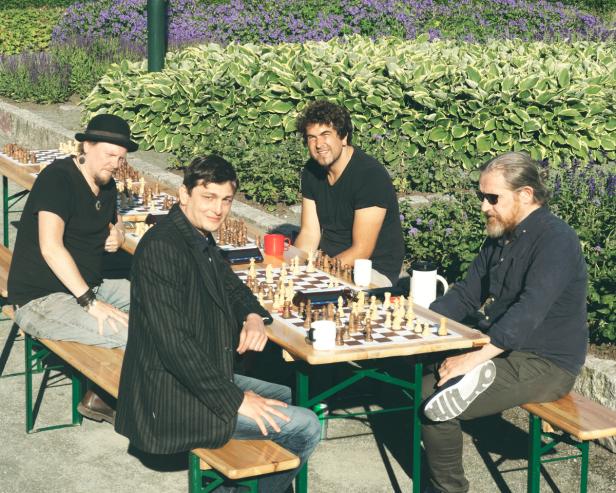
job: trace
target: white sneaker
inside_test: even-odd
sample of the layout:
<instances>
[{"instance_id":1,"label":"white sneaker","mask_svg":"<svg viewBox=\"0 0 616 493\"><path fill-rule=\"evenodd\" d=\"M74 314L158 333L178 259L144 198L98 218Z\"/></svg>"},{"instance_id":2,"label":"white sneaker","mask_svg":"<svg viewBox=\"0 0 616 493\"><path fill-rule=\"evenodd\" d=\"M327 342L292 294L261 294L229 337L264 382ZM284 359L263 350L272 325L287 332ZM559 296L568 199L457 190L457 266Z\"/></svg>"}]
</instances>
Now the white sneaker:
<instances>
[{"instance_id":1,"label":"white sneaker","mask_svg":"<svg viewBox=\"0 0 616 493\"><path fill-rule=\"evenodd\" d=\"M442 386L438 388L434 394L425 401L424 408L424 415L433 421L447 421L463 413L474 400L493 383L496 373L496 369L494 364L490 359L474 368L469 372L465 374L451 379Z\"/></svg>"}]
</instances>

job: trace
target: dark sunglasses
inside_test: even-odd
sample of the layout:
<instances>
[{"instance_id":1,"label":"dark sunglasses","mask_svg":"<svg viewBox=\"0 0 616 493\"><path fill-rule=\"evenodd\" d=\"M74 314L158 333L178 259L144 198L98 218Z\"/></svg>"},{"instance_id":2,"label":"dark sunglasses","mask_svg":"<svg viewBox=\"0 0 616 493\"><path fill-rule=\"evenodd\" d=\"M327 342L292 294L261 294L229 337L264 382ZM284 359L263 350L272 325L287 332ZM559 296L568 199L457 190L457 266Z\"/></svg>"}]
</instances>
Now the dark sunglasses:
<instances>
[{"instance_id":1,"label":"dark sunglasses","mask_svg":"<svg viewBox=\"0 0 616 493\"><path fill-rule=\"evenodd\" d=\"M498 203L499 195L497 194L484 193L478 190L475 192L478 199L483 203L484 200L487 200L490 205L495 205Z\"/></svg>"}]
</instances>

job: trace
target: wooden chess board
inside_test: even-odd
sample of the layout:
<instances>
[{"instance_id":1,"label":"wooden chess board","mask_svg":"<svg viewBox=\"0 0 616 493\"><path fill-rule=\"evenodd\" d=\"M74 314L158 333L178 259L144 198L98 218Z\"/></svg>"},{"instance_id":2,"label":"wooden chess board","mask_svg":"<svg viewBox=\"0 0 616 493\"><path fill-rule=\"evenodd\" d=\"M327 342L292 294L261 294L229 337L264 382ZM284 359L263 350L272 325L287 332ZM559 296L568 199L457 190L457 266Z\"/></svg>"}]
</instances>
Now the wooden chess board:
<instances>
[{"instance_id":1,"label":"wooden chess board","mask_svg":"<svg viewBox=\"0 0 616 493\"><path fill-rule=\"evenodd\" d=\"M334 288L330 284L333 278L328 274L320 270L316 270L311 273L306 272L306 266L300 266L300 274L293 276L290 266L287 266L287 282L292 279L295 291L302 291L306 292L317 291L321 291ZM266 282L266 269L256 269L256 278L259 283ZM349 288L355 291L359 290L353 284L337 280L338 284L337 289ZM269 285L276 284L280 276L280 268L273 268L272 271L274 282ZM242 281L246 282L248 275L248 270L243 270L235 272Z\"/></svg>"},{"instance_id":2,"label":"wooden chess board","mask_svg":"<svg viewBox=\"0 0 616 493\"><path fill-rule=\"evenodd\" d=\"M28 151L31 152L36 153L37 163L23 163L7 155L0 151L0 157L14 164L27 170L31 174L35 176L40 172L41 165L46 166L56 159L61 159L67 157L68 155L56 149L50 150L38 150Z\"/></svg>"},{"instance_id":3,"label":"wooden chess board","mask_svg":"<svg viewBox=\"0 0 616 493\"><path fill-rule=\"evenodd\" d=\"M217 243L217 246L222 250L228 250L255 248L257 247L256 241L252 239L249 238L246 242L246 244L244 245L227 244L221 245Z\"/></svg>"},{"instance_id":4,"label":"wooden chess board","mask_svg":"<svg viewBox=\"0 0 616 493\"><path fill-rule=\"evenodd\" d=\"M453 337L459 337L459 335L449 329L447 336L440 336L437 334L438 328L438 323L429 320L421 317L415 317L421 323L428 323L430 327L430 335L424 336L423 333L414 333L411 327L405 327L406 320L403 321L400 329L395 331L390 328L385 327L384 323L386 318L385 312L380 305L376 321L372 321L372 341L367 342L360 326L359 332L345 336L343 345L337 345L332 351L355 349L359 347L363 347L391 345L407 344L414 342L432 341L449 339ZM292 317L287 319L283 318L280 311L272 313L273 317L295 331L307 337L307 329L304 328L304 319L295 312L292 311ZM343 325L348 325L349 315L351 311L351 307L343 307L344 316L340 318Z\"/></svg>"}]
</instances>

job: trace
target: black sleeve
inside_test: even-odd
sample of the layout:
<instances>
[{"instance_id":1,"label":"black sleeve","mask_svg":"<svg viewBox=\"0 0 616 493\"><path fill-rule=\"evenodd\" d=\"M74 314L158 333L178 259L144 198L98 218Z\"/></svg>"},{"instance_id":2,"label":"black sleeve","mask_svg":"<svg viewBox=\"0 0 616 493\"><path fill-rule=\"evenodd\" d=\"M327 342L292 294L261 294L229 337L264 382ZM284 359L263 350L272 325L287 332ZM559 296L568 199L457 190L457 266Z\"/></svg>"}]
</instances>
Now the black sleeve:
<instances>
[{"instance_id":1,"label":"black sleeve","mask_svg":"<svg viewBox=\"0 0 616 493\"><path fill-rule=\"evenodd\" d=\"M32 212L36 214L41 211L51 212L59 216L66 223L71 215L71 208L72 196L69 178L65 172L58 166L50 165L42 171L34 183L31 193Z\"/></svg>"},{"instance_id":2,"label":"black sleeve","mask_svg":"<svg viewBox=\"0 0 616 493\"><path fill-rule=\"evenodd\" d=\"M391 202L395 197L395 193L391 179L383 166L378 164L366 169L362 175L355 175L356 182L354 185L353 208L356 210L371 207L378 207L386 209L390 207Z\"/></svg>"},{"instance_id":3,"label":"black sleeve","mask_svg":"<svg viewBox=\"0 0 616 493\"><path fill-rule=\"evenodd\" d=\"M301 191L302 197L313 200L315 200L315 195L313 186L314 182L314 177L308 168L307 164L302 171L301 178Z\"/></svg>"}]
</instances>

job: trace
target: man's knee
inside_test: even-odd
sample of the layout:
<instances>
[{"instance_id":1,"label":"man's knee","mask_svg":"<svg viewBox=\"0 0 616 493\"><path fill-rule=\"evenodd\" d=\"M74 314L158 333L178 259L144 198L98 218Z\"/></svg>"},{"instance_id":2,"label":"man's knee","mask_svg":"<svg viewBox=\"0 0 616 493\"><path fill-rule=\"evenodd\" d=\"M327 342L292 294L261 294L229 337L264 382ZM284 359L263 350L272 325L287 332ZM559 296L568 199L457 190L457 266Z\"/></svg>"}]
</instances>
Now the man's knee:
<instances>
[{"instance_id":1,"label":"man's knee","mask_svg":"<svg viewBox=\"0 0 616 493\"><path fill-rule=\"evenodd\" d=\"M312 448L320 441L321 429L321 425L319 420L315 413L311 410L295 406L290 406L289 408L291 421L284 426L284 430L288 433L298 436L301 436L308 449Z\"/></svg>"}]
</instances>

